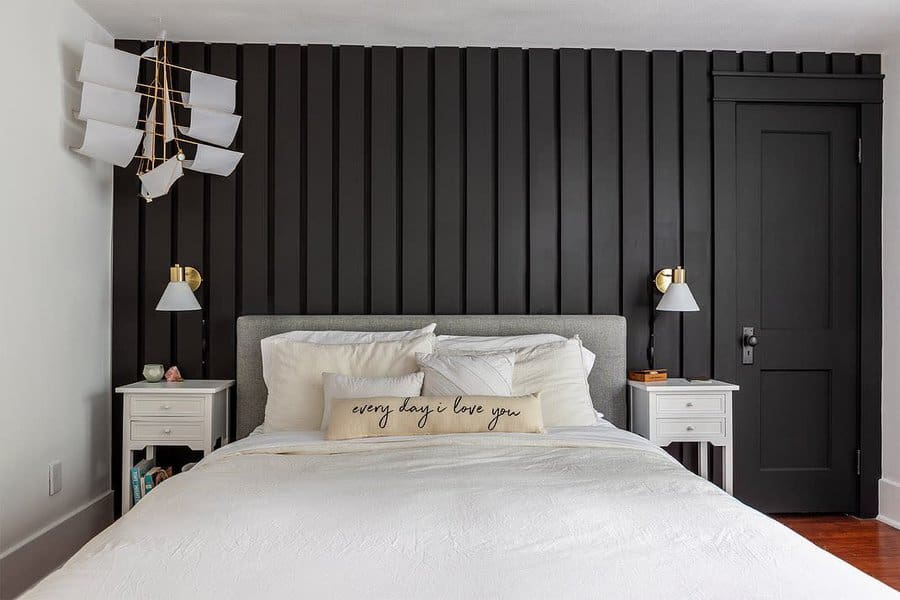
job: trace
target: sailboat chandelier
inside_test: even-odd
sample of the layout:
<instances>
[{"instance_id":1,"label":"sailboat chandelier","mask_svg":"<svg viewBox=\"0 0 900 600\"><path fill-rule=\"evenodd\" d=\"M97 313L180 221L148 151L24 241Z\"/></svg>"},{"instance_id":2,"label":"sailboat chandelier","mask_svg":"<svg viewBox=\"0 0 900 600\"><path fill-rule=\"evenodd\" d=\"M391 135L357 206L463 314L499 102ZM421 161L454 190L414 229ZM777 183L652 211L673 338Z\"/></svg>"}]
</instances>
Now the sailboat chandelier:
<instances>
[{"instance_id":1,"label":"sailboat chandelier","mask_svg":"<svg viewBox=\"0 0 900 600\"><path fill-rule=\"evenodd\" d=\"M76 116L87 124L82 146L72 149L80 154L122 167L129 165L133 159L139 159L137 175L141 183L141 196L148 201L166 194L186 169L221 176L229 176L234 170L244 154L224 148L234 140L241 118L235 114L236 80L181 67L170 62L167 45L163 39L139 55L86 41L78 80L83 83L81 106ZM189 73L189 92L173 89L173 68ZM152 82L143 84L137 80L142 62L149 62L152 69ZM188 115L189 125L179 125L173 106L181 107L180 113Z\"/></svg>"}]
</instances>

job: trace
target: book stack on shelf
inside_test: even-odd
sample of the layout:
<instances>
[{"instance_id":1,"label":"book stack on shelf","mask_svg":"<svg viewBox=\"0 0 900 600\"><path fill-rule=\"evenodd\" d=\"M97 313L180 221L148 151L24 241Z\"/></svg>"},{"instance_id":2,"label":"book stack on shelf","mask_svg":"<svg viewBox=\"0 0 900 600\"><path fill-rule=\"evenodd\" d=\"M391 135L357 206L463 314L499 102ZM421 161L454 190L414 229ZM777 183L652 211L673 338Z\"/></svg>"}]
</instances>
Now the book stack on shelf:
<instances>
[{"instance_id":1,"label":"book stack on shelf","mask_svg":"<svg viewBox=\"0 0 900 600\"><path fill-rule=\"evenodd\" d=\"M164 480L171 476L173 471L171 466L163 468L156 465L156 458L151 459L144 459L131 468L131 478L133 503L136 504L156 486Z\"/></svg>"}]
</instances>

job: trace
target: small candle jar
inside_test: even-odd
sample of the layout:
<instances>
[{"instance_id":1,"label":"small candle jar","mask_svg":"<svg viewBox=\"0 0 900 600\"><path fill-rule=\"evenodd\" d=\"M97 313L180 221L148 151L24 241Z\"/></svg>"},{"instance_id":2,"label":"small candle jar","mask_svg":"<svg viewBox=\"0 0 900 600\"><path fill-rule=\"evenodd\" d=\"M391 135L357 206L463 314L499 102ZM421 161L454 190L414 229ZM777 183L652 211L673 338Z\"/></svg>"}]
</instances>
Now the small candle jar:
<instances>
[{"instance_id":1,"label":"small candle jar","mask_svg":"<svg viewBox=\"0 0 900 600\"><path fill-rule=\"evenodd\" d=\"M165 372L163 364L145 364L142 372L144 377L147 382L154 383L161 381Z\"/></svg>"}]
</instances>

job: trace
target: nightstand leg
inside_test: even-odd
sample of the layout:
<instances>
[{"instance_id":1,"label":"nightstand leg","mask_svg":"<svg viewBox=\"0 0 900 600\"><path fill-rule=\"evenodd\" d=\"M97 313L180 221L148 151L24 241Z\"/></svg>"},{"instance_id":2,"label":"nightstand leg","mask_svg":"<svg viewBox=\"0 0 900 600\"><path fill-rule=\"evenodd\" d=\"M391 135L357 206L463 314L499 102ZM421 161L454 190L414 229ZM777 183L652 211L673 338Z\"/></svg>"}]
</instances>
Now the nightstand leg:
<instances>
[{"instance_id":1,"label":"nightstand leg","mask_svg":"<svg viewBox=\"0 0 900 600\"><path fill-rule=\"evenodd\" d=\"M131 473L131 469L133 466L133 451L127 448L123 450L123 472L121 492L121 514L123 515L130 509L132 496Z\"/></svg>"},{"instance_id":2,"label":"nightstand leg","mask_svg":"<svg viewBox=\"0 0 900 600\"><path fill-rule=\"evenodd\" d=\"M699 475L705 479L709 480L709 456L708 452L709 444L706 442L698 442Z\"/></svg>"},{"instance_id":3,"label":"nightstand leg","mask_svg":"<svg viewBox=\"0 0 900 600\"><path fill-rule=\"evenodd\" d=\"M724 446L723 475L724 489L728 494L733 495L733 448L730 442Z\"/></svg>"}]
</instances>

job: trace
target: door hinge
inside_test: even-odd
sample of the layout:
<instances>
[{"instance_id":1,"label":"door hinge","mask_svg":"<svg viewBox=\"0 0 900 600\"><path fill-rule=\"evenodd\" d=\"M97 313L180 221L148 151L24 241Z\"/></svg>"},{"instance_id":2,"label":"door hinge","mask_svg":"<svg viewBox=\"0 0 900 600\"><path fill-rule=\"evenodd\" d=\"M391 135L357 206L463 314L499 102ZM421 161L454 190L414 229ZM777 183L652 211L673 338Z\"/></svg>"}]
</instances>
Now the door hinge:
<instances>
[{"instance_id":1,"label":"door hinge","mask_svg":"<svg viewBox=\"0 0 900 600\"><path fill-rule=\"evenodd\" d=\"M857 160L858 164L862 164L862 141L861 137L858 138L857 153Z\"/></svg>"},{"instance_id":2,"label":"door hinge","mask_svg":"<svg viewBox=\"0 0 900 600\"><path fill-rule=\"evenodd\" d=\"M857 448L856 453L856 473L857 475L861 475L861 450Z\"/></svg>"}]
</instances>

